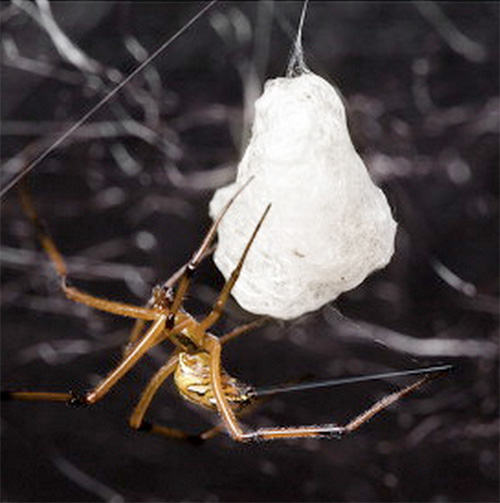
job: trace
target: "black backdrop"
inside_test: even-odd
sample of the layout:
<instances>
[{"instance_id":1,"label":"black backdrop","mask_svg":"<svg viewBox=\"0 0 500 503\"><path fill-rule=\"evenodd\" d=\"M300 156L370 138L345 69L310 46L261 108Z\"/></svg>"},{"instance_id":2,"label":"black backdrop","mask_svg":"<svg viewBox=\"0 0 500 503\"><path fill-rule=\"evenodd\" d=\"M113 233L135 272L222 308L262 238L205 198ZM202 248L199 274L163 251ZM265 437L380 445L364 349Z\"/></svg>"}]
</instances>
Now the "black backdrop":
<instances>
[{"instance_id":1,"label":"black backdrop","mask_svg":"<svg viewBox=\"0 0 500 503\"><path fill-rule=\"evenodd\" d=\"M448 362L457 366L453 374L398 405L351 437L341 441L301 441L240 446L223 435L199 447L152 437L128 429L126 419L143 386L167 354L167 347L148 356L106 400L89 409L73 409L60 404L2 403L2 501L498 501L497 345L498 287L498 5L494 3L445 3L311 2L304 30L305 55L311 69L337 84L346 101L353 140L378 184L386 191L399 225L396 256L388 267L319 312L288 323L274 323L227 346L225 365L234 373L254 384L272 384L309 374L321 378ZM232 181L254 101L265 79L283 75L301 5L297 2L255 3L218 3L159 57L152 66L34 169L31 178L34 197L69 263L74 281L92 293L142 304L154 283L164 279L187 259L209 224L206 207L214 189ZM48 31L65 49L57 53L46 31L21 7L2 2L2 183L84 113L111 87L112 67L126 75L202 7L196 3L71 2L51 6L62 33L53 27ZM85 390L115 363L131 322L74 305L61 296L53 272L38 249L13 189L2 201L2 388ZM285 396L271 401L247 420L250 425L342 422L400 382L368 384ZM155 401L149 417L196 432L212 423L187 408L167 385ZM209 260L200 268L186 305L198 316L207 310L222 280ZM217 333L253 318L232 303ZM62 32L83 52L65 43Z\"/></svg>"}]
</instances>

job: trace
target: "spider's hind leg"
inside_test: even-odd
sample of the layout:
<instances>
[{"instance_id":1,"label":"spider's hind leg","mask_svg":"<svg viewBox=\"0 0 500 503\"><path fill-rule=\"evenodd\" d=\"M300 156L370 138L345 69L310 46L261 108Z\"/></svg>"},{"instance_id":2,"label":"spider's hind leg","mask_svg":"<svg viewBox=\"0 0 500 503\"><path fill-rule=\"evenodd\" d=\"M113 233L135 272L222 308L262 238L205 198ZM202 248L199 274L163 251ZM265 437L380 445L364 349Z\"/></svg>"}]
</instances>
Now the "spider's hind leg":
<instances>
[{"instance_id":1,"label":"spider's hind leg","mask_svg":"<svg viewBox=\"0 0 500 503\"><path fill-rule=\"evenodd\" d=\"M251 431L243 431L235 415L231 409L223 392L220 380L220 344L214 343L211 347L212 362L211 369L213 386L219 412L229 432L234 439L241 442L263 440L295 439L302 438L341 438L347 434L352 433L361 427L373 417L384 411L390 406L423 386L432 380L438 377L443 373L428 374L418 381L388 395L384 397L343 426L335 424L261 428Z\"/></svg>"}]
</instances>

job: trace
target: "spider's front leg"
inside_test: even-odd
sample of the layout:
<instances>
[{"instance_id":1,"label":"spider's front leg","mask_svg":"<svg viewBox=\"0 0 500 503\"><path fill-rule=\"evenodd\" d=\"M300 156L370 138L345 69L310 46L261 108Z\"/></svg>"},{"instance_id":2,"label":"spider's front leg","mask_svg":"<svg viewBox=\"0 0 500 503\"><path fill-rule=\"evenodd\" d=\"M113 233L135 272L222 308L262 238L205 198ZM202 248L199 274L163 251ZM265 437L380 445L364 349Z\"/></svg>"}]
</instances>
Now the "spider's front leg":
<instances>
[{"instance_id":1,"label":"spider's front leg","mask_svg":"<svg viewBox=\"0 0 500 503\"><path fill-rule=\"evenodd\" d=\"M199 246L192 255L189 261L178 269L164 284L155 288L144 309L152 309L158 302L158 292L167 292L169 297L162 307L169 310L169 317L167 321L167 328L172 328L176 315L182 304L185 295L189 287L192 275L201 262L214 251L213 243L219 224L230 207L239 195L253 179L252 176L228 201L224 206L210 227ZM143 335L146 318L137 317L137 319L124 350L124 357L126 357L137 342ZM173 288L178 282L178 286L174 294Z\"/></svg>"},{"instance_id":2,"label":"spider's front leg","mask_svg":"<svg viewBox=\"0 0 500 503\"><path fill-rule=\"evenodd\" d=\"M193 254L190 260L176 273L175 282L180 281L172 303L169 323L174 318L181 305L190 283L193 273L205 257L211 253L211 246L215 237L220 222L235 200L239 195L253 179L252 176L229 200L224 206L212 224L198 249Z\"/></svg>"}]
</instances>

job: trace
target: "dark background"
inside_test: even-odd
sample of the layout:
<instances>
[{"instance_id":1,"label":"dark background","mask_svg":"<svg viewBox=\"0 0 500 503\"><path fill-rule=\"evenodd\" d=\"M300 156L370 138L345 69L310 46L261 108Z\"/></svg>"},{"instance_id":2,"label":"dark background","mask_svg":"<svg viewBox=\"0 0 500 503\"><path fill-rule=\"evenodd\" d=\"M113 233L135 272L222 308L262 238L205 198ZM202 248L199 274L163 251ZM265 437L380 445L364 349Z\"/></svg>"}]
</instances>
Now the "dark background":
<instances>
[{"instance_id":1,"label":"dark background","mask_svg":"<svg viewBox=\"0 0 500 503\"><path fill-rule=\"evenodd\" d=\"M127 417L144 385L168 354L168 346L155 351L136 367L104 401L89 409L74 409L61 404L2 403L2 501L421 501L444 502L498 501L498 210L499 52L497 3L311 2L304 29L304 46L309 68L338 85L345 98L354 143L389 199L399 226L396 253L390 265L323 310L286 323L275 322L228 345L224 358L229 371L259 386L312 375L321 378L452 363L456 371L400 403L343 441L295 441L240 445L223 435L199 447L146 435L127 428ZM253 3L218 3L157 58L154 63L31 172L34 198L69 264L74 282L94 294L144 304L154 283L162 281L188 258L208 228L207 204L215 189L232 181L248 131L252 105L266 79L284 75L301 2ZM48 34L63 44L60 32L37 25L37 6L21 2L17 5L2 3L2 185L70 126L137 65L142 53L150 54L202 7L197 3L70 2L52 4L53 14L62 31L83 53L68 45L59 53ZM131 323L66 301L12 190L2 200L2 389L85 390L112 368ZM253 426L343 422L407 379L291 394L272 400L245 421ZM187 408L167 384L154 401L149 417L196 433L215 421ZM222 282L210 259L200 268L186 305L196 315L206 312ZM220 334L252 317L233 302L215 332Z\"/></svg>"}]
</instances>

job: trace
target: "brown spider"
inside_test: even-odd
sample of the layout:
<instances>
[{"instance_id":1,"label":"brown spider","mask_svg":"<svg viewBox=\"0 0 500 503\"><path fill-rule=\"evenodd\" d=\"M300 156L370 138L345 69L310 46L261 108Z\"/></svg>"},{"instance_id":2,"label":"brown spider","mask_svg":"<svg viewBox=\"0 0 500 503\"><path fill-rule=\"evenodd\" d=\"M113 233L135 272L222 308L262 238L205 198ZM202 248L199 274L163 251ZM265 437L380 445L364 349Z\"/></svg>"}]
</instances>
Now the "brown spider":
<instances>
[{"instance_id":1,"label":"brown spider","mask_svg":"<svg viewBox=\"0 0 500 503\"><path fill-rule=\"evenodd\" d=\"M90 405L102 399L141 358L150 349L167 340L176 346L175 351L149 381L129 419L129 423L132 428L181 439L202 440L212 437L223 428L219 426L197 435L190 435L178 430L144 421L145 414L159 388L168 377L173 375L175 385L183 398L199 406L218 413L226 430L233 439L239 441L315 437L338 437L356 430L372 417L434 378L436 374L427 374L416 382L386 396L342 427L334 424L262 428L251 431L243 429L236 417L246 410L250 410L258 395L254 388L241 382L227 373L221 366L221 352L223 344L262 323L263 319L239 327L219 338L207 331L219 319L243 265L248 252L270 208L270 204L265 210L243 252L237 266L225 284L209 314L199 322L182 309L182 302L195 269L212 250L212 243L219 223L243 187L226 205L212 225L201 244L189 261L161 286L155 287L151 298L145 308L96 297L69 285L67 281L67 267L61 254L38 216L30 196L26 190L21 191L24 209L35 225L39 239L54 266L61 281L61 287L67 298L102 311L135 319L136 323L119 364L95 387L81 396L71 392L2 391L2 400L24 400L64 402L75 405Z\"/></svg>"}]
</instances>

